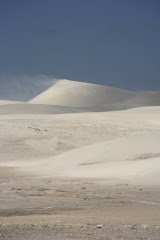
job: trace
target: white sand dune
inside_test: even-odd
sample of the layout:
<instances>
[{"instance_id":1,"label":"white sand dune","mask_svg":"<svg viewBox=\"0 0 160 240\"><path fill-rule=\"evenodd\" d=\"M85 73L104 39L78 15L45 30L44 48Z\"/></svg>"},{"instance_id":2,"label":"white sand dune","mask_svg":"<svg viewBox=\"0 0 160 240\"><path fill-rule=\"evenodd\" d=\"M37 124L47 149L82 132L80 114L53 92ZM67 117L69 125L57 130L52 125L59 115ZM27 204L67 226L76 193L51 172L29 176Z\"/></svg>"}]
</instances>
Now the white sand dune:
<instances>
[{"instance_id":1,"label":"white sand dune","mask_svg":"<svg viewBox=\"0 0 160 240\"><path fill-rule=\"evenodd\" d=\"M47 104L64 106L75 107L82 107L95 106L105 104L109 104L118 103L129 99L130 98L135 96L136 94L132 92L125 90L104 86L93 84L66 80L62 80L49 89L36 97L30 101L30 103L43 104Z\"/></svg>"},{"instance_id":2,"label":"white sand dune","mask_svg":"<svg viewBox=\"0 0 160 240\"><path fill-rule=\"evenodd\" d=\"M79 108L70 107L60 106L51 105L37 104L31 104L25 103L17 104L11 103L13 104L1 105L0 106L0 115L13 114L50 114L57 114L72 113L83 112L87 111L87 110Z\"/></svg>"},{"instance_id":3,"label":"white sand dune","mask_svg":"<svg viewBox=\"0 0 160 240\"><path fill-rule=\"evenodd\" d=\"M159 184L160 180L160 132L156 133L140 134L133 135L115 139L110 141L103 142L87 146L66 152L59 155L53 158L43 161L39 163L39 167L33 165L28 171L34 171L35 174L41 175L58 176L69 177L92 178L104 178L111 182L119 182L126 181L132 183L138 182L149 185L152 184Z\"/></svg>"},{"instance_id":4,"label":"white sand dune","mask_svg":"<svg viewBox=\"0 0 160 240\"><path fill-rule=\"evenodd\" d=\"M128 109L137 107L148 106L160 106L160 92L148 91L149 92L137 93L133 92L116 88L87 83L78 82L66 80L62 80L30 101L29 103L36 104L42 104L62 106L73 107L80 107L79 111L79 112L86 111L92 112L97 111L97 112L112 111Z\"/></svg>"},{"instance_id":5,"label":"white sand dune","mask_svg":"<svg viewBox=\"0 0 160 240\"><path fill-rule=\"evenodd\" d=\"M67 177L72 177L106 179L107 182L116 184L121 183L155 185L159 184L160 178L160 107L145 107L128 110L102 113L83 113L52 115L16 115L6 115L2 118L1 138L4 133L5 146L7 141L10 146L12 156L9 157L9 151L6 155L4 145L0 152L3 157L1 164L2 166L19 167L19 171L34 176ZM14 148L11 148L11 140L15 135ZM21 149L23 155L22 157L16 149Z\"/></svg>"},{"instance_id":6,"label":"white sand dune","mask_svg":"<svg viewBox=\"0 0 160 240\"><path fill-rule=\"evenodd\" d=\"M139 94L112 88L90 84L76 83L69 81L62 81L28 103L23 103L0 101L0 196L1 228L2 238L9 239L12 235L14 239L19 239L24 235L29 238L35 239L35 234L45 239L46 235L50 238L55 234L61 236L63 229L64 237L74 237L75 232L75 239L88 237L91 231L94 239L117 238L127 237L126 239L139 237L149 239L159 239L159 221L160 217L159 210L160 164L160 103L159 92L151 92ZM125 236L122 232L126 232Z\"/></svg>"},{"instance_id":7,"label":"white sand dune","mask_svg":"<svg viewBox=\"0 0 160 240\"><path fill-rule=\"evenodd\" d=\"M0 112L0 160L1 166L16 167L23 173L34 176L70 177L106 179L110 183L119 183L124 182L136 184L157 185L160 181L160 92L155 92L135 93L124 90L86 83L75 82L66 80L63 80L52 87L32 100L28 103L20 103L1 101Z\"/></svg>"},{"instance_id":8,"label":"white sand dune","mask_svg":"<svg viewBox=\"0 0 160 240\"><path fill-rule=\"evenodd\" d=\"M110 111L121 110L134 108L148 106L160 106L160 93L159 91L155 92L151 91L149 92L138 93L135 97L134 95L133 99L132 97L126 101L121 102L113 104L107 104L99 106L99 112L100 111ZM95 105L95 107L92 107L93 111L97 109L98 111L98 109ZM91 106L90 109L91 111Z\"/></svg>"},{"instance_id":9,"label":"white sand dune","mask_svg":"<svg viewBox=\"0 0 160 240\"><path fill-rule=\"evenodd\" d=\"M128 109L141 108L144 106L158 106L160 105L158 102L159 98L158 97L156 101L148 100L142 104L134 102L135 100L136 102L136 97L135 99L128 101L120 103L112 104L104 104L95 106L81 107L73 107L61 106L53 105L41 104L25 103L21 102L17 103L12 102L10 103L5 102L1 104L0 105L0 115L4 115L8 114L12 115L13 114L26 114L24 115L31 114L61 114L72 113L93 112L104 112L115 111L124 110ZM140 97L139 95L138 98Z\"/></svg>"},{"instance_id":10,"label":"white sand dune","mask_svg":"<svg viewBox=\"0 0 160 240\"><path fill-rule=\"evenodd\" d=\"M145 106L160 106L160 91L155 92L153 91L148 91L146 92L145 92L137 94L137 96L132 98L125 102L126 106L128 106L128 108L131 108L132 106L136 107Z\"/></svg>"},{"instance_id":11,"label":"white sand dune","mask_svg":"<svg viewBox=\"0 0 160 240\"><path fill-rule=\"evenodd\" d=\"M24 102L16 101L4 100L0 100L0 105L4 105L13 104L20 104Z\"/></svg>"}]
</instances>

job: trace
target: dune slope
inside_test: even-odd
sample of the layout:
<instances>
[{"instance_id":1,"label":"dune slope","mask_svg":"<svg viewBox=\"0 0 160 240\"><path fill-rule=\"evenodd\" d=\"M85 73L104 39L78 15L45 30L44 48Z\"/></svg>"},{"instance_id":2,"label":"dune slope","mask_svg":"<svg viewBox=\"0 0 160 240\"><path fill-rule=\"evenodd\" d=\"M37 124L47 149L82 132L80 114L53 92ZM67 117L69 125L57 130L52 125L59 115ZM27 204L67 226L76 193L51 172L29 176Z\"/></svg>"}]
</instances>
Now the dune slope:
<instances>
[{"instance_id":1,"label":"dune slope","mask_svg":"<svg viewBox=\"0 0 160 240\"><path fill-rule=\"evenodd\" d=\"M6 115L11 114L9 115L16 114L26 114L24 115L31 114L61 114L70 113L85 112L85 109L71 107L59 106L52 105L36 104L31 104L25 103L17 104L11 103L13 104L1 105L0 106L0 115Z\"/></svg>"},{"instance_id":2,"label":"dune slope","mask_svg":"<svg viewBox=\"0 0 160 240\"><path fill-rule=\"evenodd\" d=\"M60 176L66 177L95 178L104 178L111 182L121 182L126 181L132 183L140 182L147 185L154 184L159 184L160 178L160 150L159 146L160 138L160 132L156 133L137 134L120 138L83 147L63 153L47 160L39 162L39 168L35 168L34 163L30 168L29 166L29 171L34 171L34 173L39 175Z\"/></svg>"},{"instance_id":3,"label":"dune slope","mask_svg":"<svg viewBox=\"0 0 160 240\"><path fill-rule=\"evenodd\" d=\"M135 96L136 94L132 92L125 90L104 86L93 84L66 80L62 80L47 90L30 101L30 103L43 104L47 104L64 106L77 107L82 107L95 106L103 104L109 104L118 103L129 99L130 98Z\"/></svg>"},{"instance_id":4,"label":"dune slope","mask_svg":"<svg viewBox=\"0 0 160 240\"><path fill-rule=\"evenodd\" d=\"M17 104L22 104L23 102L16 101L4 100L0 100L0 105L4 105Z\"/></svg>"},{"instance_id":5,"label":"dune slope","mask_svg":"<svg viewBox=\"0 0 160 240\"><path fill-rule=\"evenodd\" d=\"M95 111L99 112L110 111L122 110L127 109L138 107L149 106L160 106L160 91L148 91L140 93L137 93L121 89L105 86L88 83L72 81L68 80L62 80L30 101L28 103L36 104L51 105L71 107L77 107L77 112Z\"/></svg>"}]
</instances>

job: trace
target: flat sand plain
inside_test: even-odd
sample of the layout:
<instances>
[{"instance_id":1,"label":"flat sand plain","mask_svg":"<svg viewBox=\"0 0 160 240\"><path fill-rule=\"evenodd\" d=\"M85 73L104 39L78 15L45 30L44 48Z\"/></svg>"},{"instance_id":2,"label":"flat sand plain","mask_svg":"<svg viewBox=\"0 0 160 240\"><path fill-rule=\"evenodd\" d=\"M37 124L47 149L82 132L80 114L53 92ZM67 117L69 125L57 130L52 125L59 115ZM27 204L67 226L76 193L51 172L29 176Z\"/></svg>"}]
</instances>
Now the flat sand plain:
<instances>
[{"instance_id":1,"label":"flat sand plain","mask_svg":"<svg viewBox=\"0 0 160 240\"><path fill-rule=\"evenodd\" d=\"M18 103L1 101L0 112L0 239L6 240L29 239L55 239L59 240L78 239L105 239L109 240L124 239L130 240L141 239L160 239L160 110L160 106L148 106L119 111L97 112L86 112L86 106L78 107L70 105L70 98L66 106L53 106L46 105L42 102ZM96 92L96 87L87 85L85 93L86 99ZM127 96L135 95L127 92ZM72 86L71 81L68 88Z\"/></svg>"}]
</instances>

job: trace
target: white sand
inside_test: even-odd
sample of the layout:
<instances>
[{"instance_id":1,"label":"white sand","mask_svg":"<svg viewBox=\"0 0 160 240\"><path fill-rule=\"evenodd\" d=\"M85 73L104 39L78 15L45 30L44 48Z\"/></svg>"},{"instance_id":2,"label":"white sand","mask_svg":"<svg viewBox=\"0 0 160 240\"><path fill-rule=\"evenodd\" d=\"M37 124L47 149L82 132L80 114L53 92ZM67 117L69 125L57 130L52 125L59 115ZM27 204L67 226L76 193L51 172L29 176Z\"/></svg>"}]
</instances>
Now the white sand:
<instances>
[{"instance_id":1,"label":"white sand","mask_svg":"<svg viewBox=\"0 0 160 240\"><path fill-rule=\"evenodd\" d=\"M46 168L46 173L52 175L72 177L81 177L106 178L110 181L114 180L119 181L124 180L137 181L150 184L154 183L155 184L160 182L160 132L156 133L142 134L137 134L125 137L119 138L113 140L91 145L67 152L50 159L42 163L43 169Z\"/></svg>"},{"instance_id":2,"label":"white sand","mask_svg":"<svg viewBox=\"0 0 160 240\"><path fill-rule=\"evenodd\" d=\"M20 104L24 102L16 101L2 100L0 100L0 105L4 105L13 104Z\"/></svg>"},{"instance_id":3,"label":"white sand","mask_svg":"<svg viewBox=\"0 0 160 240\"><path fill-rule=\"evenodd\" d=\"M0 105L0 115L13 114L55 114L70 113L83 112L87 111L87 110L79 108L69 107L61 106L49 105L39 104L35 104L23 103L19 104L11 103L13 104L9 104L5 105L5 104Z\"/></svg>"},{"instance_id":4,"label":"white sand","mask_svg":"<svg viewBox=\"0 0 160 240\"><path fill-rule=\"evenodd\" d=\"M133 98L132 106L134 106L135 97L135 93L126 91L97 85L68 81L64 80L32 100L30 104L16 104L0 106L0 166L19 167L18 172L34 176L68 177L72 177L106 179L108 183L123 183L153 185L159 185L160 181L160 106L150 106L153 101L153 105L158 105L159 97L159 93L146 93L147 97L143 97L143 103L151 107L136 108L127 110L119 111L99 112L105 105L110 106L111 110L115 110L112 104L120 104L119 101L131 101ZM98 112L86 112L91 110L93 106ZM78 106L84 106L80 109ZM139 94L138 98L142 99ZM53 106L55 104L60 106Z\"/></svg>"},{"instance_id":5,"label":"white sand","mask_svg":"<svg viewBox=\"0 0 160 240\"><path fill-rule=\"evenodd\" d=\"M121 89L87 83L77 82L66 80L61 80L56 84L30 101L29 103L36 104L42 104L62 106L71 107L80 107L81 109L76 110L80 112L84 111L96 111L101 112L106 111L121 110L145 106L160 106L160 92L149 91L147 92L137 93Z\"/></svg>"},{"instance_id":6,"label":"white sand","mask_svg":"<svg viewBox=\"0 0 160 240\"><path fill-rule=\"evenodd\" d=\"M109 104L118 103L127 100L132 97L136 95L135 93L125 90L114 88L99 85L87 83L77 82L66 80L62 80L49 89L30 101L30 103L44 104L48 104L64 106L77 107L83 107L99 105L104 104Z\"/></svg>"}]
</instances>

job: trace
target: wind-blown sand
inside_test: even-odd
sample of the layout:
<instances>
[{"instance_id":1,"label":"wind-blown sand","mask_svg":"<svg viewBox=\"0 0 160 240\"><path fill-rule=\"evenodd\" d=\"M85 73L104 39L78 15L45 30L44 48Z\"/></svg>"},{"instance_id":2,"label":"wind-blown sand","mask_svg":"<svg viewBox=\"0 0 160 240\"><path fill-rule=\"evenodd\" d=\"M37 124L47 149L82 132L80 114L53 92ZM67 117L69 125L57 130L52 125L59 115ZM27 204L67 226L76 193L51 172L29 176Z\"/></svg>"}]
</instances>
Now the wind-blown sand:
<instances>
[{"instance_id":1,"label":"wind-blown sand","mask_svg":"<svg viewBox=\"0 0 160 240\"><path fill-rule=\"evenodd\" d=\"M94 84L77 82L65 80L62 80L49 89L30 101L30 103L47 104L63 106L76 107L82 107L99 105L104 104L111 104L124 101L136 95L135 93L125 90L98 85Z\"/></svg>"},{"instance_id":2,"label":"wind-blown sand","mask_svg":"<svg viewBox=\"0 0 160 240\"><path fill-rule=\"evenodd\" d=\"M76 239L159 239L160 233L160 201L159 189L160 179L160 113L159 92L136 93L118 89L91 84L63 80L28 103L1 102L0 111L0 189L1 193L0 202L0 233L3 239L54 239L64 239L72 237ZM119 108L122 111L114 111Z\"/></svg>"}]
</instances>

